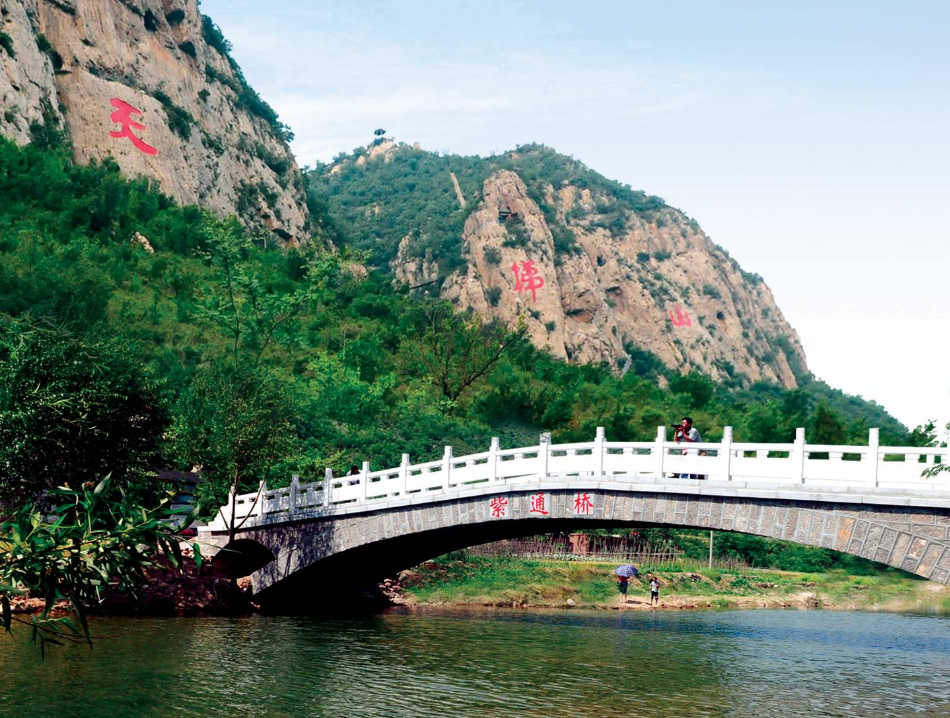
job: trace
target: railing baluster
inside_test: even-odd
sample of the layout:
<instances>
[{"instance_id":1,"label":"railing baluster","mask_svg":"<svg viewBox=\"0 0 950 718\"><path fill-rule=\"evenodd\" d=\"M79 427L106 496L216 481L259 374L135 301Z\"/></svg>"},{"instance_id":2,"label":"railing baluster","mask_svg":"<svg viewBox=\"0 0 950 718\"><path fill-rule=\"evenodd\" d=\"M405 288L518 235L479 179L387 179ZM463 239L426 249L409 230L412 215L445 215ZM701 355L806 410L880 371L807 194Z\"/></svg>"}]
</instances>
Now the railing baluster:
<instances>
[{"instance_id":1,"label":"railing baluster","mask_svg":"<svg viewBox=\"0 0 950 718\"><path fill-rule=\"evenodd\" d=\"M264 512L264 506L266 499L266 493L267 489L266 485L266 481L262 480L259 487L258 494L258 504L256 508L256 514L259 521L263 520Z\"/></svg>"},{"instance_id":2,"label":"railing baluster","mask_svg":"<svg viewBox=\"0 0 950 718\"><path fill-rule=\"evenodd\" d=\"M325 508L330 506L330 498L333 479L333 473L331 468L325 468L325 475L323 485L323 505Z\"/></svg>"},{"instance_id":3,"label":"railing baluster","mask_svg":"<svg viewBox=\"0 0 950 718\"><path fill-rule=\"evenodd\" d=\"M878 479L880 436L879 428L872 428L869 432L869 443L868 450L866 457L869 461L866 474L872 487L878 487Z\"/></svg>"},{"instance_id":4,"label":"railing baluster","mask_svg":"<svg viewBox=\"0 0 950 718\"><path fill-rule=\"evenodd\" d=\"M407 487L409 464L409 454L404 453L402 456L402 462L399 471L399 492L400 496L405 496L407 491Z\"/></svg>"},{"instance_id":5,"label":"railing baluster","mask_svg":"<svg viewBox=\"0 0 950 718\"><path fill-rule=\"evenodd\" d=\"M498 457L498 453L500 446L500 442L498 437L492 437L490 446L488 459L489 477L489 481L493 483L498 481L498 470L497 465Z\"/></svg>"},{"instance_id":6,"label":"railing baluster","mask_svg":"<svg viewBox=\"0 0 950 718\"><path fill-rule=\"evenodd\" d=\"M290 486L289 499L288 513L291 514L295 513L297 508L299 493L299 474L293 474Z\"/></svg>"},{"instance_id":7,"label":"railing baluster","mask_svg":"<svg viewBox=\"0 0 950 718\"><path fill-rule=\"evenodd\" d=\"M539 466L538 471L538 478L539 482L543 480L548 476L549 468L549 458L551 438L551 433L542 433L539 440L538 461Z\"/></svg>"},{"instance_id":8,"label":"railing baluster","mask_svg":"<svg viewBox=\"0 0 950 718\"><path fill-rule=\"evenodd\" d=\"M796 433L793 450L790 456L791 460L792 475L791 479L797 483L804 483L805 440L805 428L797 428Z\"/></svg>"},{"instance_id":9,"label":"railing baluster","mask_svg":"<svg viewBox=\"0 0 950 718\"><path fill-rule=\"evenodd\" d=\"M443 487L444 491L449 491L451 484L451 474L453 458L453 450L451 446L445 446L443 458Z\"/></svg>"},{"instance_id":10,"label":"railing baluster","mask_svg":"<svg viewBox=\"0 0 950 718\"><path fill-rule=\"evenodd\" d=\"M664 458L666 450L666 426L658 426L656 440L653 448L654 460L654 469L655 473L658 478L663 478L664 464Z\"/></svg>"},{"instance_id":11,"label":"railing baluster","mask_svg":"<svg viewBox=\"0 0 950 718\"><path fill-rule=\"evenodd\" d=\"M720 456L720 461L721 469L725 481L732 481L731 470L732 449L733 437L733 428L727 425L724 429L723 438L721 443Z\"/></svg>"},{"instance_id":12,"label":"railing baluster","mask_svg":"<svg viewBox=\"0 0 950 718\"><path fill-rule=\"evenodd\" d=\"M596 470L592 473L597 476L604 476L605 432L604 427L597 427L596 432L593 452Z\"/></svg>"},{"instance_id":13,"label":"railing baluster","mask_svg":"<svg viewBox=\"0 0 950 718\"><path fill-rule=\"evenodd\" d=\"M361 497L363 502L367 502L369 495L369 486L370 480L369 476L370 470L370 461L364 461L362 465L361 479L360 479L362 487Z\"/></svg>"}]
</instances>

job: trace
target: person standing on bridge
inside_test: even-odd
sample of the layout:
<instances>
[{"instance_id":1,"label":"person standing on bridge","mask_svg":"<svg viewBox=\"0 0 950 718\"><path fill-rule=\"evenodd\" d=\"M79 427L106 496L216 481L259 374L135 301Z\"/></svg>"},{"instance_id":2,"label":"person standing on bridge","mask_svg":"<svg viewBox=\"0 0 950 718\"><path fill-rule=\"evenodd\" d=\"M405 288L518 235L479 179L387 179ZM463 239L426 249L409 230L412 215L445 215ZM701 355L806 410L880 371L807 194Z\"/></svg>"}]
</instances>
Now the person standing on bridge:
<instances>
[{"instance_id":1,"label":"person standing on bridge","mask_svg":"<svg viewBox=\"0 0 950 718\"><path fill-rule=\"evenodd\" d=\"M683 417L680 425L675 427L674 440L677 443L702 443L702 438L699 431L693 425L692 417ZM693 474L689 474L685 478L695 479L696 478L704 478L704 476ZM682 476L681 474L673 474L674 478L678 478ZM684 448L683 452L684 456L687 452Z\"/></svg>"}]
</instances>

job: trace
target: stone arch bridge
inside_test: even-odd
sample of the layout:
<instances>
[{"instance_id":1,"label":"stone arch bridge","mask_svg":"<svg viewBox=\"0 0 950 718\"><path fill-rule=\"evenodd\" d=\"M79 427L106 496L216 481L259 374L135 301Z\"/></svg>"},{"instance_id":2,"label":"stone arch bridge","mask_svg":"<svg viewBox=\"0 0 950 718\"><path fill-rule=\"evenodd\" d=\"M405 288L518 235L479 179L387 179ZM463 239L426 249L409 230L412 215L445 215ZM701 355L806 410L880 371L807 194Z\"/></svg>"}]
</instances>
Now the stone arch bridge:
<instances>
[{"instance_id":1,"label":"stone arch bridge","mask_svg":"<svg viewBox=\"0 0 950 718\"><path fill-rule=\"evenodd\" d=\"M441 460L412 465L405 454L399 467L372 472L367 461L358 475L334 478L329 470L322 481L300 485L296 479L287 487L234 496L198 537L212 550L227 546L230 522L236 523L234 551L247 564L256 597L263 603L298 603L313 596L311 585L324 592L365 585L452 550L501 539L582 528L664 526L736 531L838 550L897 567L948 585L950 578L950 472L926 479L922 472L938 463L950 463L949 449L880 446L877 430L871 430L868 446L806 445L803 429L791 444L733 443L729 427L721 443L669 444L662 426L654 442L607 442L600 428L593 442L556 445L545 434L537 446L502 450L496 438L487 452L456 458L448 446Z\"/></svg>"}]
</instances>

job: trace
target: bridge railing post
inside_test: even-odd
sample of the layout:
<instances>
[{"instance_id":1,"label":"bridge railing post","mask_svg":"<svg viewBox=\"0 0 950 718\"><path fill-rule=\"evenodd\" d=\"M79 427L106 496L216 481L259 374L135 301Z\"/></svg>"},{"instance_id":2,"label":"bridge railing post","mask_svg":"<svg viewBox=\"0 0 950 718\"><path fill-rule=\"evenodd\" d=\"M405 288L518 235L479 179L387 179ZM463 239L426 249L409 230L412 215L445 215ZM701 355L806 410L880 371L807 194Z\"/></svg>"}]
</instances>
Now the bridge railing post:
<instances>
[{"instance_id":1,"label":"bridge railing post","mask_svg":"<svg viewBox=\"0 0 950 718\"><path fill-rule=\"evenodd\" d=\"M662 479L664 474L664 461L666 450L666 426L658 426L656 440L652 451L653 455L654 471L657 477Z\"/></svg>"},{"instance_id":2,"label":"bridge railing post","mask_svg":"<svg viewBox=\"0 0 950 718\"><path fill-rule=\"evenodd\" d=\"M289 502L288 513L293 514L297 509L299 498L299 475L295 473L292 476L289 493Z\"/></svg>"},{"instance_id":3,"label":"bridge railing post","mask_svg":"<svg viewBox=\"0 0 950 718\"><path fill-rule=\"evenodd\" d=\"M226 527L230 527L235 522L236 506L236 487L232 486L228 496L226 505L220 508L220 513Z\"/></svg>"},{"instance_id":4,"label":"bridge railing post","mask_svg":"<svg viewBox=\"0 0 950 718\"><path fill-rule=\"evenodd\" d=\"M444 450L442 471L443 475L443 489L447 492L451 486L451 473L453 458L453 450L451 446L445 446Z\"/></svg>"},{"instance_id":5,"label":"bridge railing post","mask_svg":"<svg viewBox=\"0 0 950 718\"><path fill-rule=\"evenodd\" d=\"M792 460L792 474L791 479L797 483L804 483L804 464L806 452L805 428L797 428L794 443L793 450L790 456Z\"/></svg>"},{"instance_id":6,"label":"bridge railing post","mask_svg":"<svg viewBox=\"0 0 950 718\"><path fill-rule=\"evenodd\" d=\"M330 505L333 477L332 468L325 468L325 475L323 483L323 507L329 507Z\"/></svg>"},{"instance_id":7,"label":"bridge railing post","mask_svg":"<svg viewBox=\"0 0 950 718\"><path fill-rule=\"evenodd\" d=\"M267 490L266 481L262 480L259 485L257 505L256 508L255 513L259 521L262 521L264 516L265 510L266 494Z\"/></svg>"},{"instance_id":8,"label":"bridge railing post","mask_svg":"<svg viewBox=\"0 0 950 718\"><path fill-rule=\"evenodd\" d=\"M407 491L408 475L408 469L410 462L409 454L405 453L402 456L399 474L399 496L405 496Z\"/></svg>"},{"instance_id":9,"label":"bridge railing post","mask_svg":"<svg viewBox=\"0 0 950 718\"><path fill-rule=\"evenodd\" d=\"M869 439L868 452L865 456L869 462L867 469L867 475L869 482L872 487L878 487L878 481L879 460L880 438L880 432L878 428L871 428L869 431Z\"/></svg>"},{"instance_id":10,"label":"bridge railing post","mask_svg":"<svg viewBox=\"0 0 950 718\"><path fill-rule=\"evenodd\" d=\"M605 431L604 427L597 427L596 431L593 454L594 454L594 475L599 476L604 476L605 455Z\"/></svg>"},{"instance_id":11,"label":"bridge railing post","mask_svg":"<svg viewBox=\"0 0 950 718\"><path fill-rule=\"evenodd\" d=\"M725 481L731 481L731 460L733 451L732 447L733 439L733 427L727 425L724 429L719 458L721 470Z\"/></svg>"},{"instance_id":12,"label":"bridge railing post","mask_svg":"<svg viewBox=\"0 0 950 718\"><path fill-rule=\"evenodd\" d=\"M369 496L369 485L370 461L364 461L362 465L361 477L360 479L362 490L361 495L363 503L367 501Z\"/></svg>"},{"instance_id":13,"label":"bridge railing post","mask_svg":"<svg viewBox=\"0 0 950 718\"><path fill-rule=\"evenodd\" d=\"M548 476L549 466L549 461L551 438L551 434L547 432L540 434L538 456L538 470L539 482Z\"/></svg>"},{"instance_id":14,"label":"bridge railing post","mask_svg":"<svg viewBox=\"0 0 950 718\"><path fill-rule=\"evenodd\" d=\"M488 460L489 478L490 482L494 483L498 481L498 453L500 449L500 441L498 437L492 437L489 452Z\"/></svg>"}]
</instances>

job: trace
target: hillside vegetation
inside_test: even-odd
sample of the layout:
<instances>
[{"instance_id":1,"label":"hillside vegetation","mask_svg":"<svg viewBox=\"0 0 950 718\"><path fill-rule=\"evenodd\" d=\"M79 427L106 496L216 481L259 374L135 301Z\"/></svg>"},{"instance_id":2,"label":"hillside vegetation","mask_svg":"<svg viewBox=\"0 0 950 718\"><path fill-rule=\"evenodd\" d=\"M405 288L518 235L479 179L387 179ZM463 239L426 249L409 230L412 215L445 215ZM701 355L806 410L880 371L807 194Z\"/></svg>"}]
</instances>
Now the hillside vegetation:
<instances>
[{"instance_id":1,"label":"hillside vegetation","mask_svg":"<svg viewBox=\"0 0 950 718\"><path fill-rule=\"evenodd\" d=\"M608 179L574 159L558 153L542 145L527 145L501 155L488 157L439 154L401 144L386 152L382 161L364 162L372 148L358 148L352 154L342 153L330 164L319 164L308 173L310 195L334 221L346 244L368 251L371 264L385 269L396 256L399 242L409 234L414 238L413 251L420 256L429 248L445 273L459 267L462 262L461 236L465 220L478 204L484 181L499 170L514 170L526 184L530 196L552 219L555 209L544 195L544 186L568 183L583 189L595 190L616 200L604 225L622 231L621 213L627 209L652 217L657 211L668 207L662 199ZM562 230L555 237L556 246L566 251L577 247L570 231ZM454 173L467 204L462 212L448 173Z\"/></svg>"},{"instance_id":2,"label":"hillside vegetation","mask_svg":"<svg viewBox=\"0 0 950 718\"><path fill-rule=\"evenodd\" d=\"M697 372L739 388L763 381L793 388L810 380L804 349L760 276L744 271L726 251L711 241L694 219L653 196L602 176L580 162L541 145L525 145L503 155L484 158L431 153L385 139L308 172L310 205L321 208L336 232L336 243L365 251L371 265L410 285L513 327L523 323L532 344L574 363L609 363L618 373L640 349L650 352L678 374ZM511 270L529 262L543 282L538 294L522 295Z\"/></svg>"},{"instance_id":3,"label":"hillside vegetation","mask_svg":"<svg viewBox=\"0 0 950 718\"><path fill-rule=\"evenodd\" d=\"M367 458L377 468L398 464L403 451L417 460L436 458L449 443L461 454L486 448L492 435L500 435L504 446L534 444L540 431L552 430L555 441L591 439L598 425L614 440L650 439L658 426L691 414L707 439L717 440L726 424L734 426L737 440L791 441L796 426L807 426L811 442L865 442L867 426L881 426L883 443L899 444L915 439L878 406L837 393L816 381L795 392L764 385L734 391L696 374L674 376L643 352L622 380L602 367L568 365L529 345L520 334L456 312L437 299L409 294L380 273L355 271L352 257L313 250L267 250L254 244L235 223L211 219L194 207L179 207L143 182L123 179L114 165L76 166L62 150L21 147L0 139L0 499L9 507L56 483L93 481L110 471L120 484L147 493L151 468L200 466L211 480L202 484L199 497L206 515L234 483L248 491L264 478L272 485L288 484L292 472L312 481L329 465L339 472ZM668 376L668 389L658 385L657 375Z\"/></svg>"}]
</instances>

